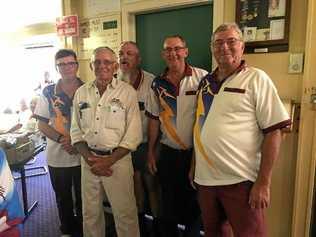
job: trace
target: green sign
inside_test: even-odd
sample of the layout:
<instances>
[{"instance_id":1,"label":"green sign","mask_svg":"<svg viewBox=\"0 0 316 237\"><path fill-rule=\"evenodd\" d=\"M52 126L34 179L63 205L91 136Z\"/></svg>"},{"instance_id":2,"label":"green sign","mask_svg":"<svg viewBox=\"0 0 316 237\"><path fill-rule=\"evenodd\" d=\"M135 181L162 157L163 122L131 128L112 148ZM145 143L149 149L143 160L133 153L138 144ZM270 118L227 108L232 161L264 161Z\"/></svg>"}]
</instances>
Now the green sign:
<instances>
[{"instance_id":1,"label":"green sign","mask_svg":"<svg viewBox=\"0 0 316 237\"><path fill-rule=\"evenodd\" d=\"M118 28L117 27L117 21L109 21L107 22L103 22L103 30L114 29Z\"/></svg>"}]
</instances>

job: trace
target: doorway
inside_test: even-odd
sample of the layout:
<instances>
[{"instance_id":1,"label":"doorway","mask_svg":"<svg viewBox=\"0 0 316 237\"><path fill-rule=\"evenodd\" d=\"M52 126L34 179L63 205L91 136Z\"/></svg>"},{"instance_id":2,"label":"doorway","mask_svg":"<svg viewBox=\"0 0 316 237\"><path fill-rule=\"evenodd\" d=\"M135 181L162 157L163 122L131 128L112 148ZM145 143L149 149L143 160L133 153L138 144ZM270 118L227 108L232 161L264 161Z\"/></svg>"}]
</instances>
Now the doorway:
<instances>
[{"instance_id":1,"label":"doorway","mask_svg":"<svg viewBox=\"0 0 316 237\"><path fill-rule=\"evenodd\" d=\"M209 44L212 31L213 7L213 3L208 3L204 5L194 6L150 13L136 15L136 41L140 49L142 60L142 67L146 70L157 75L162 72L165 66L161 58L161 51L164 38L169 35L181 35L186 40L189 51L188 63L194 66L210 71L211 67L211 57L209 49Z\"/></svg>"},{"instance_id":2,"label":"doorway","mask_svg":"<svg viewBox=\"0 0 316 237\"><path fill-rule=\"evenodd\" d=\"M4 109L9 108L13 111L19 110L20 101L23 100L28 104L33 97L40 94L44 84L44 75L48 76L49 74L50 81L54 81L57 76L54 63L54 55L59 47L59 42L56 34L49 34L45 35L40 35L31 37L17 45L9 47L4 54L6 57L8 66L3 69L4 77L3 86L0 91L0 112L3 112Z\"/></svg>"}]
</instances>

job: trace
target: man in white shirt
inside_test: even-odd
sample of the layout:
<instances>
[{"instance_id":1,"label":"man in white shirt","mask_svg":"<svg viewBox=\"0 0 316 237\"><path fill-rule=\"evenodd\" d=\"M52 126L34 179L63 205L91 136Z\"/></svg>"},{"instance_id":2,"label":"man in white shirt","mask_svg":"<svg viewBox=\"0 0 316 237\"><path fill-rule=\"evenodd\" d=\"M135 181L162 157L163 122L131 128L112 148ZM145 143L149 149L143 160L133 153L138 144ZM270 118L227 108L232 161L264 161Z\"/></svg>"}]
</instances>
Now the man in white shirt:
<instances>
[{"instance_id":1,"label":"man in white shirt","mask_svg":"<svg viewBox=\"0 0 316 237\"><path fill-rule=\"evenodd\" d=\"M67 49L61 49L56 53L55 58L56 67L62 78L55 84L51 84L44 88L41 96L37 103L33 117L38 120L38 128L47 138L46 156L52 185L55 192L59 216L61 224L60 229L64 236L70 236L78 233L82 235L81 180L80 156L76 150L71 144L69 131L71 122L72 101L75 91L82 85L82 81L77 76L78 64L76 55L74 51ZM72 190L74 186L75 200L73 197ZM76 213L74 213L73 202L75 206Z\"/></svg>"},{"instance_id":2,"label":"man in white shirt","mask_svg":"<svg viewBox=\"0 0 316 237\"><path fill-rule=\"evenodd\" d=\"M264 213L269 204L270 198L270 187L273 164L278 155L281 142L281 129L288 126L291 122L274 86L272 81L266 73L259 69L247 66L242 59L244 44L242 34L238 26L234 23L220 25L214 32L211 44L211 48L218 65L217 69L203 78L199 86L197 109L194 131L194 144L196 160L196 165L192 164L191 177L195 167L195 175L194 180L197 184L199 200L206 237L220 236L222 224L228 221L231 225L235 236L252 237L267 237Z\"/></svg>"},{"instance_id":3,"label":"man in white shirt","mask_svg":"<svg viewBox=\"0 0 316 237\"><path fill-rule=\"evenodd\" d=\"M134 193L133 170L130 152L136 149L142 140L141 121L136 92L130 85L117 79L114 75L117 71L118 67L117 58L113 50L107 47L101 47L94 50L90 65L95 75L95 80L87 83L77 90L73 105L74 109L71 130L71 136L73 144L82 156L82 189L83 211L83 229L85 237L105 237L105 223L103 209L104 192L111 205L113 213L118 237L139 236L139 232L136 203Z\"/></svg>"}]
</instances>

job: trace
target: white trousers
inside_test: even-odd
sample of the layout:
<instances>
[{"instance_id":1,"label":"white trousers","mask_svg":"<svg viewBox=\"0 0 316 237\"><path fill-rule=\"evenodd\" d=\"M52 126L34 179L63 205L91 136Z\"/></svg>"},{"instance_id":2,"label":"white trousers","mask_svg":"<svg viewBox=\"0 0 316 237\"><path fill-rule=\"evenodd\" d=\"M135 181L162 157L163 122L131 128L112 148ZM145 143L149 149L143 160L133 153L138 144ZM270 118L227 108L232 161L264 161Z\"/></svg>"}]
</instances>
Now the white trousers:
<instances>
[{"instance_id":1,"label":"white trousers","mask_svg":"<svg viewBox=\"0 0 316 237\"><path fill-rule=\"evenodd\" d=\"M103 206L104 194L105 193L112 208L116 230L118 237L139 237L139 231L137 211L136 202L134 193L133 174L133 169L130 154L129 154L117 162L112 166L113 174L109 177L94 175L90 170L90 166L82 159L81 165L82 169L82 177L81 181L82 185L83 219L83 227L84 237L105 237L105 222Z\"/></svg>"}]
</instances>

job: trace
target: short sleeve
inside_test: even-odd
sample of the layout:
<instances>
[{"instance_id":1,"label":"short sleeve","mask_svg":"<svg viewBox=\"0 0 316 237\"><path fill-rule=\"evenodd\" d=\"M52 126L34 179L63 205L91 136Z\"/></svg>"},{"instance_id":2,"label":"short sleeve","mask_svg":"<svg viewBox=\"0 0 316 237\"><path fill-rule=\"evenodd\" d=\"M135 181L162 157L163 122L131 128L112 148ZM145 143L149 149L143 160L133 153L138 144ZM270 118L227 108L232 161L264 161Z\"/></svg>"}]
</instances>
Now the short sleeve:
<instances>
[{"instance_id":1,"label":"short sleeve","mask_svg":"<svg viewBox=\"0 0 316 237\"><path fill-rule=\"evenodd\" d=\"M157 118L158 120L160 109L160 107L158 95L155 93L153 85L154 85L154 81L153 83L146 99L145 105L146 115L153 118Z\"/></svg>"},{"instance_id":2,"label":"short sleeve","mask_svg":"<svg viewBox=\"0 0 316 237\"><path fill-rule=\"evenodd\" d=\"M47 98L43 95L41 95L36 105L35 111L34 113L36 118L39 120L46 122L48 122L50 118L49 108L49 104Z\"/></svg>"},{"instance_id":3,"label":"short sleeve","mask_svg":"<svg viewBox=\"0 0 316 237\"><path fill-rule=\"evenodd\" d=\"M272 81L267 74L260 70L259 70L257 75L255 76L254 83L254 97L256 108L256 115L259 127L265 132L266 131L273 127L276 128L282 128L289 125L290 118L284 106Z\"/></svg>"}]
</instances>

